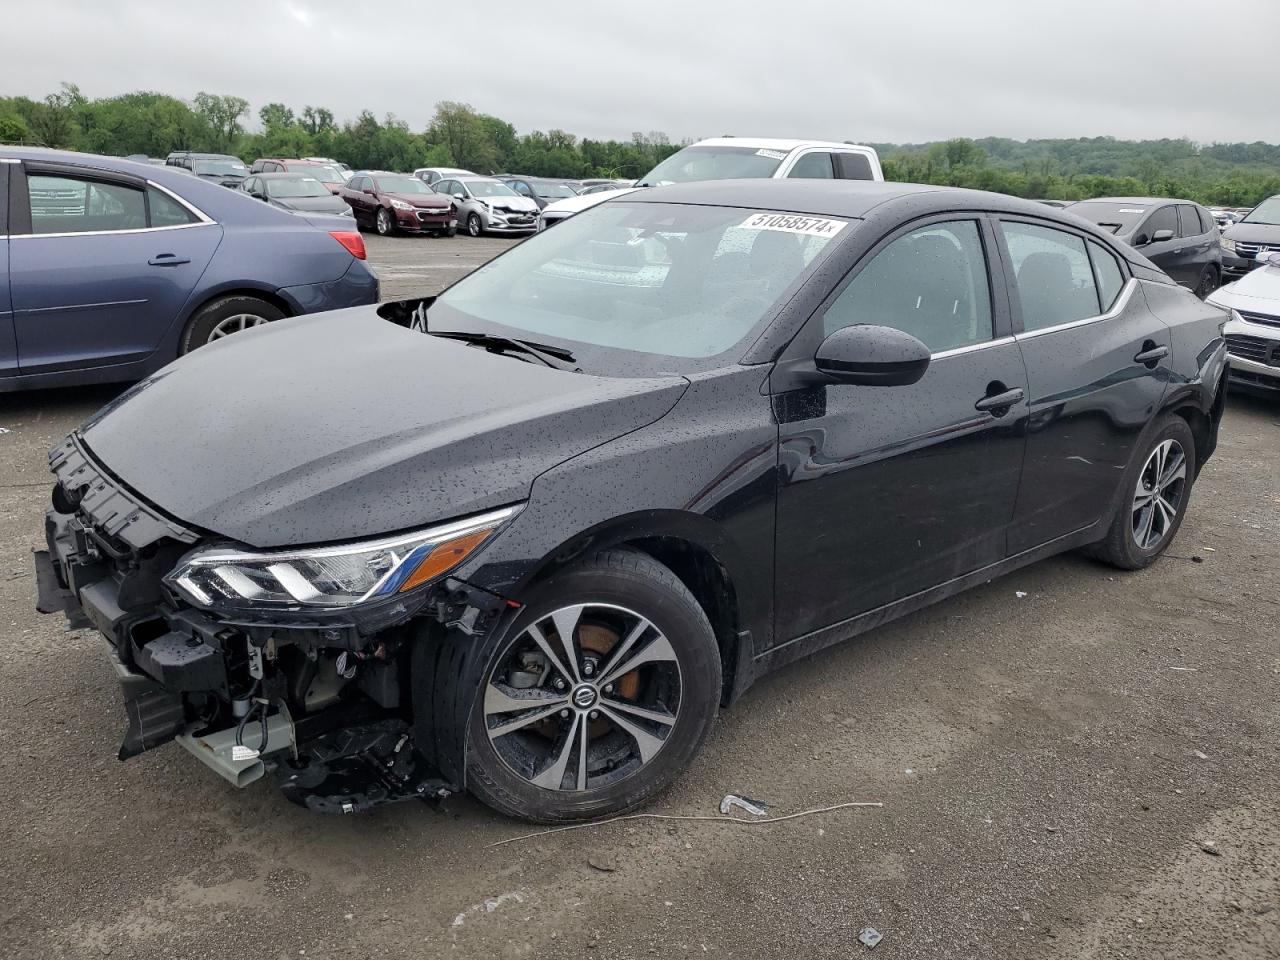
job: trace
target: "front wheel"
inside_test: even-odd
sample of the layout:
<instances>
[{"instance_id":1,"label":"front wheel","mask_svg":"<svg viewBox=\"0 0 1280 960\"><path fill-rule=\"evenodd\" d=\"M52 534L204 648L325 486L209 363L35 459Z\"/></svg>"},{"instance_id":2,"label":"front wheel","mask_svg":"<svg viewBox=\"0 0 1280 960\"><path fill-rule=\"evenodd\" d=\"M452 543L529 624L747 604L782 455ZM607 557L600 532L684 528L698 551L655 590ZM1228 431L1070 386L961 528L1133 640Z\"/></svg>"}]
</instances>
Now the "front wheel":
<instances>
[{"instance_id":1,"label":"front wheel","mask_svg":"<svg viewBox=\"0 0 1280 960\"><path fill-rule=\"evenodd\" d=\"M480 216L476 213L470 213L467 218L467 232L472 237L480 237L483 233L483 224Z\"/></svg>"},{"instance_id":2,"label":"front wheel","mask_svg":"<svg viewBox=\"0 0 1280 960\"><path fill-rule=\"evenodd\" d=\"M378 234L384 236L389 236L393 233L395 228L393 219L389 211L385 208L379 208L375 220L375 227Z\"/></svg>"},{"instance_id":3,"label":"front wheel","mask_svg":"<svg viewBox=\"0 0 1280 960\"><path fill-rule=\"evenodd\" d=\"M507 815L538 822L586 819L615 814L643 803L667 786L687 765L706 739L717 710L721 683L720 657L710 622L692 594L670 570L643 553L612 549L556 574L539 585L490 658L468 728L467 786L479 799Z\"/></svg>"},{"instance_id":4,"label":"front wheel","mask_svg":"<svg viewBox=\"0 0 1280 960\"><path fill-rule=\"evenodd\" d=\"M1106 538L1089 550L1096 557L1121 569L1136 570L1149 566L1168 548L1185 517L1196 469L1194 437L1186 422L1176 415L1168 415L1138 453L1122 480L1121 500Z\"/></svg>"}]
</instances>

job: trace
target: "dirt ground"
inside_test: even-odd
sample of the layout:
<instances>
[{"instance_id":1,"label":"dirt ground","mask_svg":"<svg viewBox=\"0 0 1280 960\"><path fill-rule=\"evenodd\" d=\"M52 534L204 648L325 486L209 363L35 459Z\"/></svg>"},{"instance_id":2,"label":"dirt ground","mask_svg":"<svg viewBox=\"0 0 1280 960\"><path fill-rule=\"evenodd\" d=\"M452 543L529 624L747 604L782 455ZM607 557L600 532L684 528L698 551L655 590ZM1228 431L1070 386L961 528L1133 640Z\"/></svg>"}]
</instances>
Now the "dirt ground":
<instances>
[{"instance_id":1,"label":"dirt ground","mask_svg":"<svg viewBox=\"0 0 1280 960\"><path fill-rule=\"evenodd\" d=\"M4 800L0 808L0 958L535 958L708 956L746 958L1272 958L1280 956L1280 590L1280 405L1233 396L1217 454L1195 486L1190 514L1168 556L1149 571L1124 575L1075 556L1053 558L770 676L722 716L703 754L677 786L647 809L656 815L713 815L729 790L767 801L778 815L852 800L884 803L766 825L642 819L490 846L530 831L464 797L343 818L314 815L287 803L264 782L238 792L174 745L121 764L114 759L124 720L99 637L35 613L30 551L39 545L49 487L45 451L114 393L102 388L0 396L0 731ZM505 241L368 240L388 297L433 290L506 245ZM873 951L857 941L867 925L884 935Z\"/></svg>"}]
</instances>

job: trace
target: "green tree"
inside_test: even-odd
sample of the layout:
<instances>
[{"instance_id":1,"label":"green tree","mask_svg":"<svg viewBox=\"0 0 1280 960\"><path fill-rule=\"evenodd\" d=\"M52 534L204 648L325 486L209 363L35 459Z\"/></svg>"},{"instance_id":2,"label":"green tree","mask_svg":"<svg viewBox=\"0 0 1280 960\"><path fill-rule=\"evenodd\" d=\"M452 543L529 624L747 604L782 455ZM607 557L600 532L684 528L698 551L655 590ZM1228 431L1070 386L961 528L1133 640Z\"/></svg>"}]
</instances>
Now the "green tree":
<instances>
[{"instance_id":1,"label":"green tree","mask_svg":"<svg viewBox=\"0 0 1280 960\"><path fill-rule=\"evenodd\" d=\"M223 151L232 149L237 138L243 131L241 120L247 114L249 107L248 101L236 96L211 94L201 90L194 99L196 113L207 123L213 139L212 148Z\"/></svg>"}]
</instances>

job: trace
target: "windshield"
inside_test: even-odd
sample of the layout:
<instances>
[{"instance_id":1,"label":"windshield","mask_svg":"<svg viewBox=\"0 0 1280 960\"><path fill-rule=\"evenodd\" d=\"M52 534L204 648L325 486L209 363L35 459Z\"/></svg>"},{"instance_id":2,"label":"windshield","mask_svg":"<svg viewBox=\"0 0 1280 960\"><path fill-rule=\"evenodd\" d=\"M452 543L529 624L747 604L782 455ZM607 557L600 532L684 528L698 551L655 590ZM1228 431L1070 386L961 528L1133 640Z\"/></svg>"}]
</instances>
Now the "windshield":
<instances>
[{"instance_id":1,"label":"windshield","mask_svg":"<svg viewBox=\"0 0 1280 960\"><path fill-rule=\"evenodd\" d=\"M1114 234L1126 234L1136 227L1149 208L1146 204L1084 201L1066 206L1068 211L1107 229Z\"/></svg>"},{"instance_id":2,"label":"windshield","mask_svg":"<svg viewBox=\"0 0 1280 960\"><path fill-rule=\"evenodd\" d=\"M639 181L639 186L654 186L671 183L744 178L770 178L786 156L786 151L726 146L704 147L695 146L684 148L661 163Z\"/></svg>"},{"instance_id":3,"label":"windshield","mask_svg":"<svg viewBox=\"0 0 1280 960\"><path fill-rule=\"evenodd\" d=\"M198 159L193 162L193 172L198 175L220 175L247 176L248 170L242 161L227 159L204 160Z\"/></svg>"},{"instance_id":4,"label":"windshield","mask_svg":"<svg viewBox=\"0 0 1280 960\"><path fill-rule=\"evenodd\" d=\"M264 179L264 184L268 195L275 198L293 198L326 197L330 196L330 191L319 181L311 177L300 177L285 179Z\"/></svg>"},{"instance_id":5,"label":"windshield","mask_svg":"<svg viewBox=\"0 0 1280 960\"><path fill-rule=\"evenodd\" d=\"M482 180L468 180L463 182L474 197L499 197L518 196L510 187L498 181Z\"/></svg>"},{"instance_id":6,"label":"windshield","mask_svg":"<svg viewBox=\"0 0 1280 960\"><path fill-rule=\"evenodd\" d=\"M533 183L532 186L534 193L539 197L546 199L559 199L572 197L577 195L577 192L567 184L555 184Z\"/></svg>"},{"instance_id":7,"label":"windshield","mask_svg":"<svg viewBox=\"0 0 1280 960\"><path fill-rule=\"evenodd\" d=\"M309 165L304 168L306 174L315 178L325 183L344 183L346 178L337 168L327 165Z\"/></svg>"},{"instance_id":8,"label":"windshield","mask_svg":"<svg viewBox=\"0 0 1280 960\"><path fill-rule=\"evenodd\" d=\"M1244 217L1242 222L1263 224L1280 225L1280 196L1266 199Z\"/></svg>"},{"instance_id":9,"label":"windshield","mask_svg":"<svg viewBox=\"0 0 1280 960\"><path fill-rule=\"evenodd\" d=\"M407 194L431 194L435 192L420 179L410 176L399 176L395 177L379 177L375 178L378 190L381 192Z\"/></svg>"},{"instance_id":10,"label":"windshield","mask_svg":"<svg viewBox=\"0 0 1280 960\"><path fill-rule=\"evenodd\" d=\"M433 305L429 319L430 331L493 332L540 342L559 341L576 353L579 344L633 351L669 358L707 358L720 355L740 344L773 310L818 254L848 225L846 220L767 213L750 209L667 204L616 202L595 207L516 247L450 287Z\"/></svg>"}]
</instances>

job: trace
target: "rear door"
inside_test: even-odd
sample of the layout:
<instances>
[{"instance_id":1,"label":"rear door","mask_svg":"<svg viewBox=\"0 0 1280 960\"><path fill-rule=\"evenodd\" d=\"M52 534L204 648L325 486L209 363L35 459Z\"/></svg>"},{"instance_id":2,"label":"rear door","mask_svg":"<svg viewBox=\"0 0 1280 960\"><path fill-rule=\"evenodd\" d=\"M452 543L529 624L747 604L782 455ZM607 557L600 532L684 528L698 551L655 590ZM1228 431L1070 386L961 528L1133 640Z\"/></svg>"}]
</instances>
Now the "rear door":
<instances>
[{"instance_id":1,"label":"rear door","mask_svg":"<svg viewBox=\"0 0 1280 960\"><path fill-rule=\"evenodd\" d=\"M1144 255L1177 282L1184 282L1185 266L1181 261L1181 240L1179 236L1179 225L1175 205L1169 204L1157 208L1151 211L1144 222L1134 233L1135 244ZM1169 231L1169 238L1160 240L1153 239L1159 231Z\"/></svg>"},{"instance_id":2,"label":"rear door","mask_svg":"<svg viewBox=\"0 0 1280 960\"><path fill-rule=\"evenodd\" d=\"M1178 269L1181 275L1174 279L1193 289L1197 288L1207 266L1214 261L1214 250L1218 245L1216 226L1210 231L1211 225L1194 204L1179 204L1177 208L1179 227Z\"/></svg>"},{"instance_id":3,"label":"rear door","mask_svg":"<svg viewBox=\"0 0 1280 960\"><path fill-rule=\"evenodd\" d=\"M1025 463L1009 538L1010 554L1017 554L1084 529L1105 516L1139 436L1162 399L1170 374L1170 330L1149 310L1137 279L1132 278L1122 260L1084 232L1027 218L1001 216L998 231L1007 274L1013 278L1011 303L1017 340L1027 368L1030 402Z\"/></svg>"},{"instance_id":4,"label":"rear door","mask_svg":"<svg viewBox=\"0 0 1280 960\"><path fill-rule=\"evenodd\" d=\"M25 375L137 361L151 355L179 315L220 241L222 228L171 193L136 177L69 165L28 163L12 169L13 187L9 249L12 308L20 372Z\"/></svg>"},{"instance_id":5,"label":"rear door","mask_svg":"<svg viewBox=\"0 0 1280 960\"><path fill-rule=\"evenodd\" d=\"M11 308L9 277L8 202L9 171L16 166L16 161L0 158L0 378L16 375L18 371L16 339Z\"/></svg>"}]
</instances>

